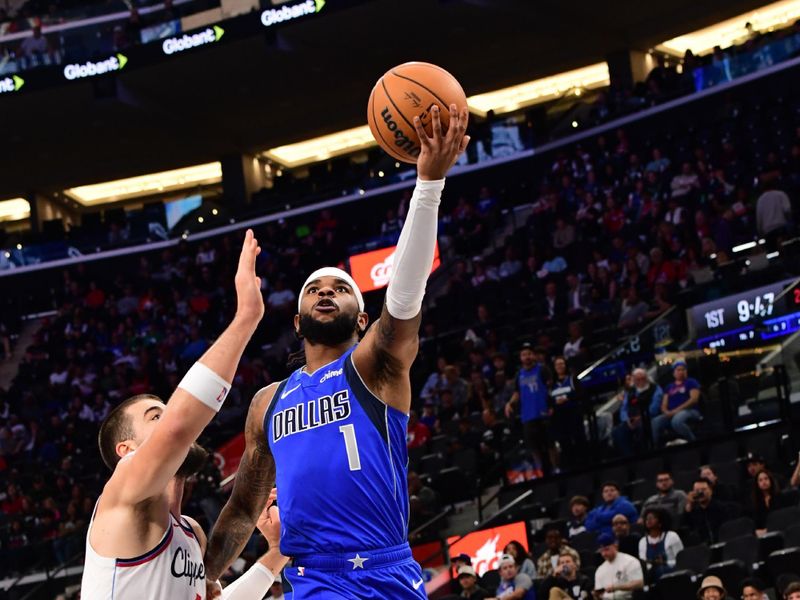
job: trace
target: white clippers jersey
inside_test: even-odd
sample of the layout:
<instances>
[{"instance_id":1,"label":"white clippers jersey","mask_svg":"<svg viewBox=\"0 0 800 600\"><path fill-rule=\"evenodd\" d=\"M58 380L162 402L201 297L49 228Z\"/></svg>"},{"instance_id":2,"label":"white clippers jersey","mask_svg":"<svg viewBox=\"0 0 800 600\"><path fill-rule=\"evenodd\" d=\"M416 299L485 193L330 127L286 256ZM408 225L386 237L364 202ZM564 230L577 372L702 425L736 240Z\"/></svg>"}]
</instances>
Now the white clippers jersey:
<instances>
[{"instance_id":1,"label":"white clippers jersey","mask_svg":"<svg viewBox=\"0 0 800 600\"><path fill-rule=\"evenodd\" d=\"M201 550L192 528L184 519L179 520L170 514L169 527L161 540L152 550L138 557L125 559L102 557L95 552L89 541L93 517L87 534L86 555L81 588L81 600L206 600L205 572Z\"/></svg>"}]
</instances>

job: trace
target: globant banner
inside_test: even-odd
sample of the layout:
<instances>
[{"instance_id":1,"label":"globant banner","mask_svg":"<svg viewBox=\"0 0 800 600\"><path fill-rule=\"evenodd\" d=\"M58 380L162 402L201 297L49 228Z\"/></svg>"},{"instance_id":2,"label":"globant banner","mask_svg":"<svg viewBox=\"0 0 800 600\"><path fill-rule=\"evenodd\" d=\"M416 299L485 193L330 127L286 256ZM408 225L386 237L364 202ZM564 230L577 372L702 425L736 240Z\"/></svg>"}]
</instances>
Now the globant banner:
<instances>
[{"instance_id":1,"label":"globant banner","mask_svg":"<svg viewBox=\"0 0 800 600\"><path fill-rule=\"evenodd\" d=\"M358 285L362 292L366 292L379 289L387 285L391 276L395 256L396 246L390 247L351 256L350 260L350 271L353 278ZM435 249L431 272L435 271L441 264L437 242Z\"/></svg>"},{"instance_id":2,"label":"globant banner","mask_svg":"<svg viewBox=\"0 0 800 600\"><path fill-rule=\"evenodd\" d=\"M96 62L89 61L82 64L69 64L65 66L63 71L64 77L68 80L82 79L117 71L122 70L128 62L128 58L122 54L118 53L102 61Z\"/></svg>"},{"instance_id":3,"label":"globant banner","mask_svg":"<svg viewBox=\"0 0 800 600\"><path fill-rule=\"evenodd\" d=\"M289 5L284 5L279 8L265 10L261 14L261 22L266 27L292 20L319 12L325 5L325 0L306 0L300 3Z\"/></svg>"},{"instance_id":4,"label":"globant banner","mask_svg":"<svg viewBox=\"0 0 800 600\"><path fill-rule=\"evenodd\" d=\"M162 43L162 50L167 56L201 46L214 43L220 40L224 34L224 29L216 25L194 34L185 34L179 37L170 37L165 39Z\"/></svg>"}]
</instances>

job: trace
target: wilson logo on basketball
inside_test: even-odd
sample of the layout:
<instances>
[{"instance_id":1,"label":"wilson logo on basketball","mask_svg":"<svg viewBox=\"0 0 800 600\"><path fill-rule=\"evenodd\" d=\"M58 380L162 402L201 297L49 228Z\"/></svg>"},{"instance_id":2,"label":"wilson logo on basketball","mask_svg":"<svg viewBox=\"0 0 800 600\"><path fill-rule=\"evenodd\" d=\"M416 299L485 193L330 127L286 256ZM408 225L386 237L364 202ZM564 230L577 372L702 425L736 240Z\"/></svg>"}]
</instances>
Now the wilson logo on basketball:
<instances>
[{"instance_id":1,"label":"wilson logo on basketball","mask_svg":"<svg viewBox=\"0 0 800 600\"><path fill-rule=\"evenodd\" d=\"M394 119L388 107L385 107L381 113L388 130L393 133L395 139L394 144L411 156L418 157L421 150L419 146L415 144L414 140L408 136Z\"/></svg>"}]
</instances>

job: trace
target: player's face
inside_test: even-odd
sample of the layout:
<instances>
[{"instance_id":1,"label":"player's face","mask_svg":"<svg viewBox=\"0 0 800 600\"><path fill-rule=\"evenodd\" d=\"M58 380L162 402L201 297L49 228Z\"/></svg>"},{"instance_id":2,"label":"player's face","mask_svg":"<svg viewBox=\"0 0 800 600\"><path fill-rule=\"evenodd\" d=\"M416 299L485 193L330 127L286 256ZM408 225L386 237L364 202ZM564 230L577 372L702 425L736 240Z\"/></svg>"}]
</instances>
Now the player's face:
<instances>
[{"instance_id":1,"label":"player's face","mask_svg":"<svg viewBox=\"0 0 800 600\"><path fill-rule=\"evenodd\" d=\"M125 443L128 447L128 451L134 450L143 444L152 434L166 407L163 402L153 399L147 399L129 406L126 411L131 421L136 438ZM207 452L195 441L190 448L184 461L176 475L182 479L196 474L203 466L208 456Z\"/></svg>"},{"instance_id":2,"label":"player's face","mask_svg":"<svg viewBox=\"0 0 800 600\"><path fill-rule=\"evenodd\" d=\"M324 276L308 283L302 292L300 312L295 318L295 327L299 334L310 343L331 346L339 345L354 337L360 331L365 331L367 324L367 314L359 311L358 301L351 286L345 281L333 276Z\"/></svg>"}]
</instances>

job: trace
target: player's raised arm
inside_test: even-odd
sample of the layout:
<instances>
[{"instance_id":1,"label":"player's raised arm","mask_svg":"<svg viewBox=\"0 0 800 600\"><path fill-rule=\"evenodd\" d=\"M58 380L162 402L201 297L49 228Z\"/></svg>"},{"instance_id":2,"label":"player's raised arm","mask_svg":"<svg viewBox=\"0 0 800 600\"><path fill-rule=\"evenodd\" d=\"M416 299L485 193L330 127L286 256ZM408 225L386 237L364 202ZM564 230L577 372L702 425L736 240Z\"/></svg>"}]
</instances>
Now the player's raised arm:
<instances>
[{"instance_id":1,"label":"player's raised arm","mask_svg":"<svg viewBox=\"0 0 800 600\"><path fill-rule=\"evenodd\" d=\"M221 512L209 539L205 559L206 577L211 581L217 580L240 554L255 528L259 516L269 497L275 481L275 463L264 433L263 424L264 415L278 384L272 384L255 395L250 406L245 427L246 447L239 466L231 495Z\"/></svg>"},{"instance_id":2,"label":"player's raised arm","mask_svg":"<svg viewBox=\"0 0 800 600\"><path fill-rule=\"evenodd\" d=\"M470 139L465 134L469 110L465 107L458 112L456 105L451 105L448 133L443 133L438 106L431 108L433 136L428 136L419 118L415 118L415 127L421 143L421 152L418 159L418 179L398 243L385 302L380 318L369 330L353 355L356 367L370 388L392 406L404 412L410 409L410 388L406 376L417 354L422 302L428 277L434 256L438 223L438 210L446 174L466 147ZM397 389L398 385L409 389Z\"/></svg>"},{"instance_id":3,"label":"player's raised arm","mask_svg":"<svg viewBox=\"0 0 800 600\"><path fill-rule=\"evenodd\" d=\"M103 497L103 505L134 505L162 493L182 464L192 444L221 407L229 389L242 354L263 315L264 308L259 281L255 274L255 261L260 249L252 231L247 230L235 279L237 295L237 313L231 324L194 366L190 369L171 397L165 409L155 408L153 418L160 418L152 433L135 451L124 442L117 445L117 453L123 456L105 487Z\"/></svg>"}]
</instances>

